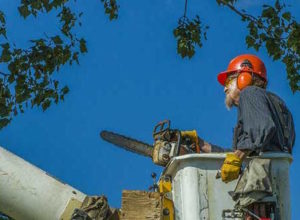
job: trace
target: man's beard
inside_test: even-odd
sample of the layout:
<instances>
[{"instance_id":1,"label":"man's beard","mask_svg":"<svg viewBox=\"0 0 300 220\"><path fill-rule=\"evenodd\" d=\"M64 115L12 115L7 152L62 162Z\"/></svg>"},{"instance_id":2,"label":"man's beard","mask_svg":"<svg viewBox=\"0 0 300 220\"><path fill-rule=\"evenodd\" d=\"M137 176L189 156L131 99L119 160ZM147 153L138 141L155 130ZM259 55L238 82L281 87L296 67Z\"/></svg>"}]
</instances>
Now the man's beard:
<instances>
[{"instance_id":1,"label":"man's beard","mask_svg":"<svg viewBox=\"0 0 300 220\"><path fill-rule=\"evenodd\" d=\"M234 102L232 98L231 99L230 95L226 95L225 100L225 104L227 109L230 110L234 104Z\"/></svg>"},{"instance_id":2,"label":"man's beard","mask_svg":"<svg viewBox=\"0 0 300 220\"><path fill-rule=\"evenodd\" d=\"M237 104L234 99L234 97L239 97L239 92L241 91L237 89L237 86L236 79L232 81L229 86L226 93L225 102L226 107L229 111L233 106L237 106Z\"/></svg>"},{"instance_id":3,"label":"man's beard","mask_svg":"<svg viewBox=\"0 0 300 220\"><path fill-rule=\"evenodd\" d=\"M233 106L237 106L237 104L233 98L232 97L232 96L235 97L239 94L237 94L238 92L238 90L233 90L235 91L230 91L227 95L226 93L225 102L226 107L229 111Z\"/></svg>"}]
</instances>

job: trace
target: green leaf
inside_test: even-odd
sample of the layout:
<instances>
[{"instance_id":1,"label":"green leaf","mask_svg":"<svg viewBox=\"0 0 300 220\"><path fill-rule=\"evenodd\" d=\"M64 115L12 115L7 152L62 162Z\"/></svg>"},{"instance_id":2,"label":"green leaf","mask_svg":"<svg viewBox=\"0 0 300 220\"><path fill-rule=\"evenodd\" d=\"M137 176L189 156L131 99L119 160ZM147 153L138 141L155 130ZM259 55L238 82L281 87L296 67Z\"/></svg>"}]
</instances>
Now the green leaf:
<instances>
[{"instance_id":1,"label":"green leaf","mask_svg":"<svg viewBox=\"0 0 300 220\"><path fill-rule=\"evenodd\" d=\"M0 129L4 128L6 126L11 122L11 118L1 118L0 121Z\"/></svg>"},{"instance_id":2,"label":"green leaf","mask_svg":"<svg viewBox=\"0 0 300 220\"><path fill-rule=\"evenodd\" d=\"M257 39L258 37L258 29L255 25L254 21L250 21L252 22L249 22L248 27L250 34L253 38Z\"/></svg>"},{"instance_id":3,"label":"green leaf","mask_svg":"<svg viewBox=\"0 0 300 220\"><path fill-rule=\"evenodd\" d=\"M246 39L246 43L248 47L248 48L253 47L255 43L255 39L253 37L249 36L247 36Z\"/></svg>"},{"instance_id":4,"label":"green leaf","mask_svg":"<svg viewBox=\"0 0 300 220\"><path fill-rule=\"evenodd\" d=\"M5 16L3 12L1 10L0 13L0 21L3 25L4 24L6 23L5 18Z\"/></svg>"},{"instance_id":5,"label":"green leaf","mask_svg":"<svg viewBox=\"0 0 300 220\"><path fill-rule=\"evenodd\" d=\"M19 12L21 15L22 16L25 18L30 15L30 12L27 6L23 5L19 7L18 8Z\"/></svg>"},{"instance_id":6,"label":"green leaf","mask_svg":"<svg viewBox=\"0 0 300 220\"><path fill-rule=\"evenodd\" d=\"M82 53L86 53L87 51L86 42L82 37L80 40L80 52Z\"/></svg>"},{"instance_id":7,"label":"green leaf","mask_svg":"<svg viewBox=\"0 0 300 220\"><path fill-rule=\"evenodd\" d=\"M289 37L288 35L287 45L291 50L295 51L298 55L299 57L300 55L300 39L299 41L300 37L300 23L297 28L297 26L295 26L295 27L290 33Z\"/></svg>"},{"instance_id":8,"label":"green leaf","mask_svg":"<svg viewBox=\"0 0 300 220\"><path fill-rule=\"evenodd\" d=\"M74 54L73 52L72 60L76 62L78 64L79 64L78 53L79 52L75 52Z\"/></svg>"},{"instance_id":9,"label":"green leaf","mask_svg":"<svg viewBox=\"0 0 300 220\"><path fill-rule=\"evenodd\" d=\"M113 20L118 18L118 13L119 5L118 5L116 0L100 0L103 2L105 14L107 14L108 15L110 20Z\"/></svg>"},{"instance_id":10,"label":"green leaf","mask_svg":"<svg viewBox=\"0 0 300 220\"><path fill-rule=\"evenodd\" d=\"M262 17L267 18L271 18L275 16L276 14L275 10L273 9L275 8L269 7L265 9L264 9L262 13Z\"/></svg>"},{"instance_id":11,"label":"green leaf","mask_svg":"<svg viewBox=\"0 0 300 220\"><path fill-rule=\"evenodd\" d=\"M5 49L8 50L10 48L9 43L3 43L5 44L1 44L1 46L5 51Z\"/></svg>"},{"instance_id":12,"label":"green leaf","mask_svg":"<svg viewBox=\"0 0 300 220\"><path fill-rule=\"evenodd\" d=\"M1 45L3 48L2 53L0 59L1 62L5 62L5 63L9 62L12 58L11 53L9 49L9 45L7 44L3 44Z\"/></svg>"},{"instance_id":13,"label":"green leaf","mask_svg":"<svg viewBox=\"0 0 300 220\"><path fill-rule=\"evenodd\" d=\"M262 41L266 41L267 39L267 35L265 33L261 33L259 36Z\"/></svg>"},{"instance_id":14,"label":"green leaf","mask_svg":"<svg viewBox=\"0 0 300 220\"><path fill-rule=\"evenodd\" d=\"M290 21L291 17L291 13L290 12L286 12L282 14L282 16L285 20Z\"/></svg>"},{"instance_id":15,"label":"green leaf","mask_svg":"<svg viewBox=\"0 0 300 220\"><path fill-rule=\"evenodd\" d=\"M60 44L58 45L63 44L63 42L59 35L58 35L54 37L52 37L52 39L55 44Z\"/></svg>"},{"instance_id":16,"label":"green leaf","mask_svg":"<svg viewBox=\"0 0 300 220\"><path fill-rule=\"evenodd\" d=\"M2 27L0 27L0 35L3 35L6 39L6 29Z\"/></svg>"},{"instance_id":17,"label":"green leaf","mask_svg":"<svg viewBox=\"0 0 300 220\"><path fill-rule=\"evenodd\" d=\"M64 95L68 93L69 91L69 89L66 85L65 87L61 89L62 94Z\"/></svg>"},{"instance_id":18,"label":"green leaf","mask_svg":"<svg viewBox=\"0 0 300 220\"><path fill-rule=\"evenodd\" d=\"M42 108L44 112L47 108L49 108L51 104L51 101L48 99L46 99L42 104Z\"/></svg>"}]
</instances>

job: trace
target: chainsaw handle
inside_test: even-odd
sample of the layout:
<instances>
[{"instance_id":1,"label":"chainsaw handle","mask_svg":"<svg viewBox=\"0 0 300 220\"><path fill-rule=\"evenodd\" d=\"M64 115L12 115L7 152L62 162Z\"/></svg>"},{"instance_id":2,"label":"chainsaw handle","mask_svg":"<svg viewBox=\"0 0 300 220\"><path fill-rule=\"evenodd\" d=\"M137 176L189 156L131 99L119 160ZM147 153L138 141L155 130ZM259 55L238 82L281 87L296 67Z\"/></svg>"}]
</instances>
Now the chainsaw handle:
<instances>
[{"instance_id":1,"label":"chainsaw handle","mask_svg":"<svg viewBox=\"0 0 300 220\"><path fill-rule=\"evenodd\" d=\"M163 132L169 129L170 127L170 120L164 120L160 122L154 127L153 133L153 137L154 137L158 134Z\"/></svg>"}]
</instances>

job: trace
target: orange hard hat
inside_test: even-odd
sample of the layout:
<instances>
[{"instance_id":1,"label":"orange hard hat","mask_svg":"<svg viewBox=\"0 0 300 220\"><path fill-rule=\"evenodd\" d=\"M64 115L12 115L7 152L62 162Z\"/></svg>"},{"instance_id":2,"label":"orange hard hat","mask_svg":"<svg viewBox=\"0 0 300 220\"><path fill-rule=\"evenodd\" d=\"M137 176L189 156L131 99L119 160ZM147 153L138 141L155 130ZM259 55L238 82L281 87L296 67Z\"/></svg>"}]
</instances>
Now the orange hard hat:
<instances>
[{"instance_id":1,"label":"orange hard hat","mask_svg":"<svg viewBox=\"0 0 300 220\"><path fill-rule=\"evenodd\" d=\"M261 60L261 59L254 55L248 54L244 54L238 56L231 60L226 71L219 73L217 78L218 78L219 83L224 86L227 78L230 74L237 73L247 72L253 74L255 74L259 76L266 81L267 81L267 72L264 64Z\"/></svg>"}]
</instances>

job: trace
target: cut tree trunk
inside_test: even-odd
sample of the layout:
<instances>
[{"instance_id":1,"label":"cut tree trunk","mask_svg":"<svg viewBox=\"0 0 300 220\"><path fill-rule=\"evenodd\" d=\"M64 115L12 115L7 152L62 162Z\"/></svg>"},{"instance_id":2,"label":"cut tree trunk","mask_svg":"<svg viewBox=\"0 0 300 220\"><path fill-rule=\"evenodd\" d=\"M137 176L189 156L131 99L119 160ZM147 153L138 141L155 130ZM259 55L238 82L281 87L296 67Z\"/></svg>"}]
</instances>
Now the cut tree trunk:
<instances>
[{"instance_id":1,"label":"cut tree trunk","mask_svg":"<svg viewBox=\"0 0 300 220\"><path fill-rule=\"evenodd\" d=\"M156 192L134 191L124 190L122 194L121 220L160 220L161 218L161 209L162 211L160 193Z\"/></svg>"}]
</instances>

